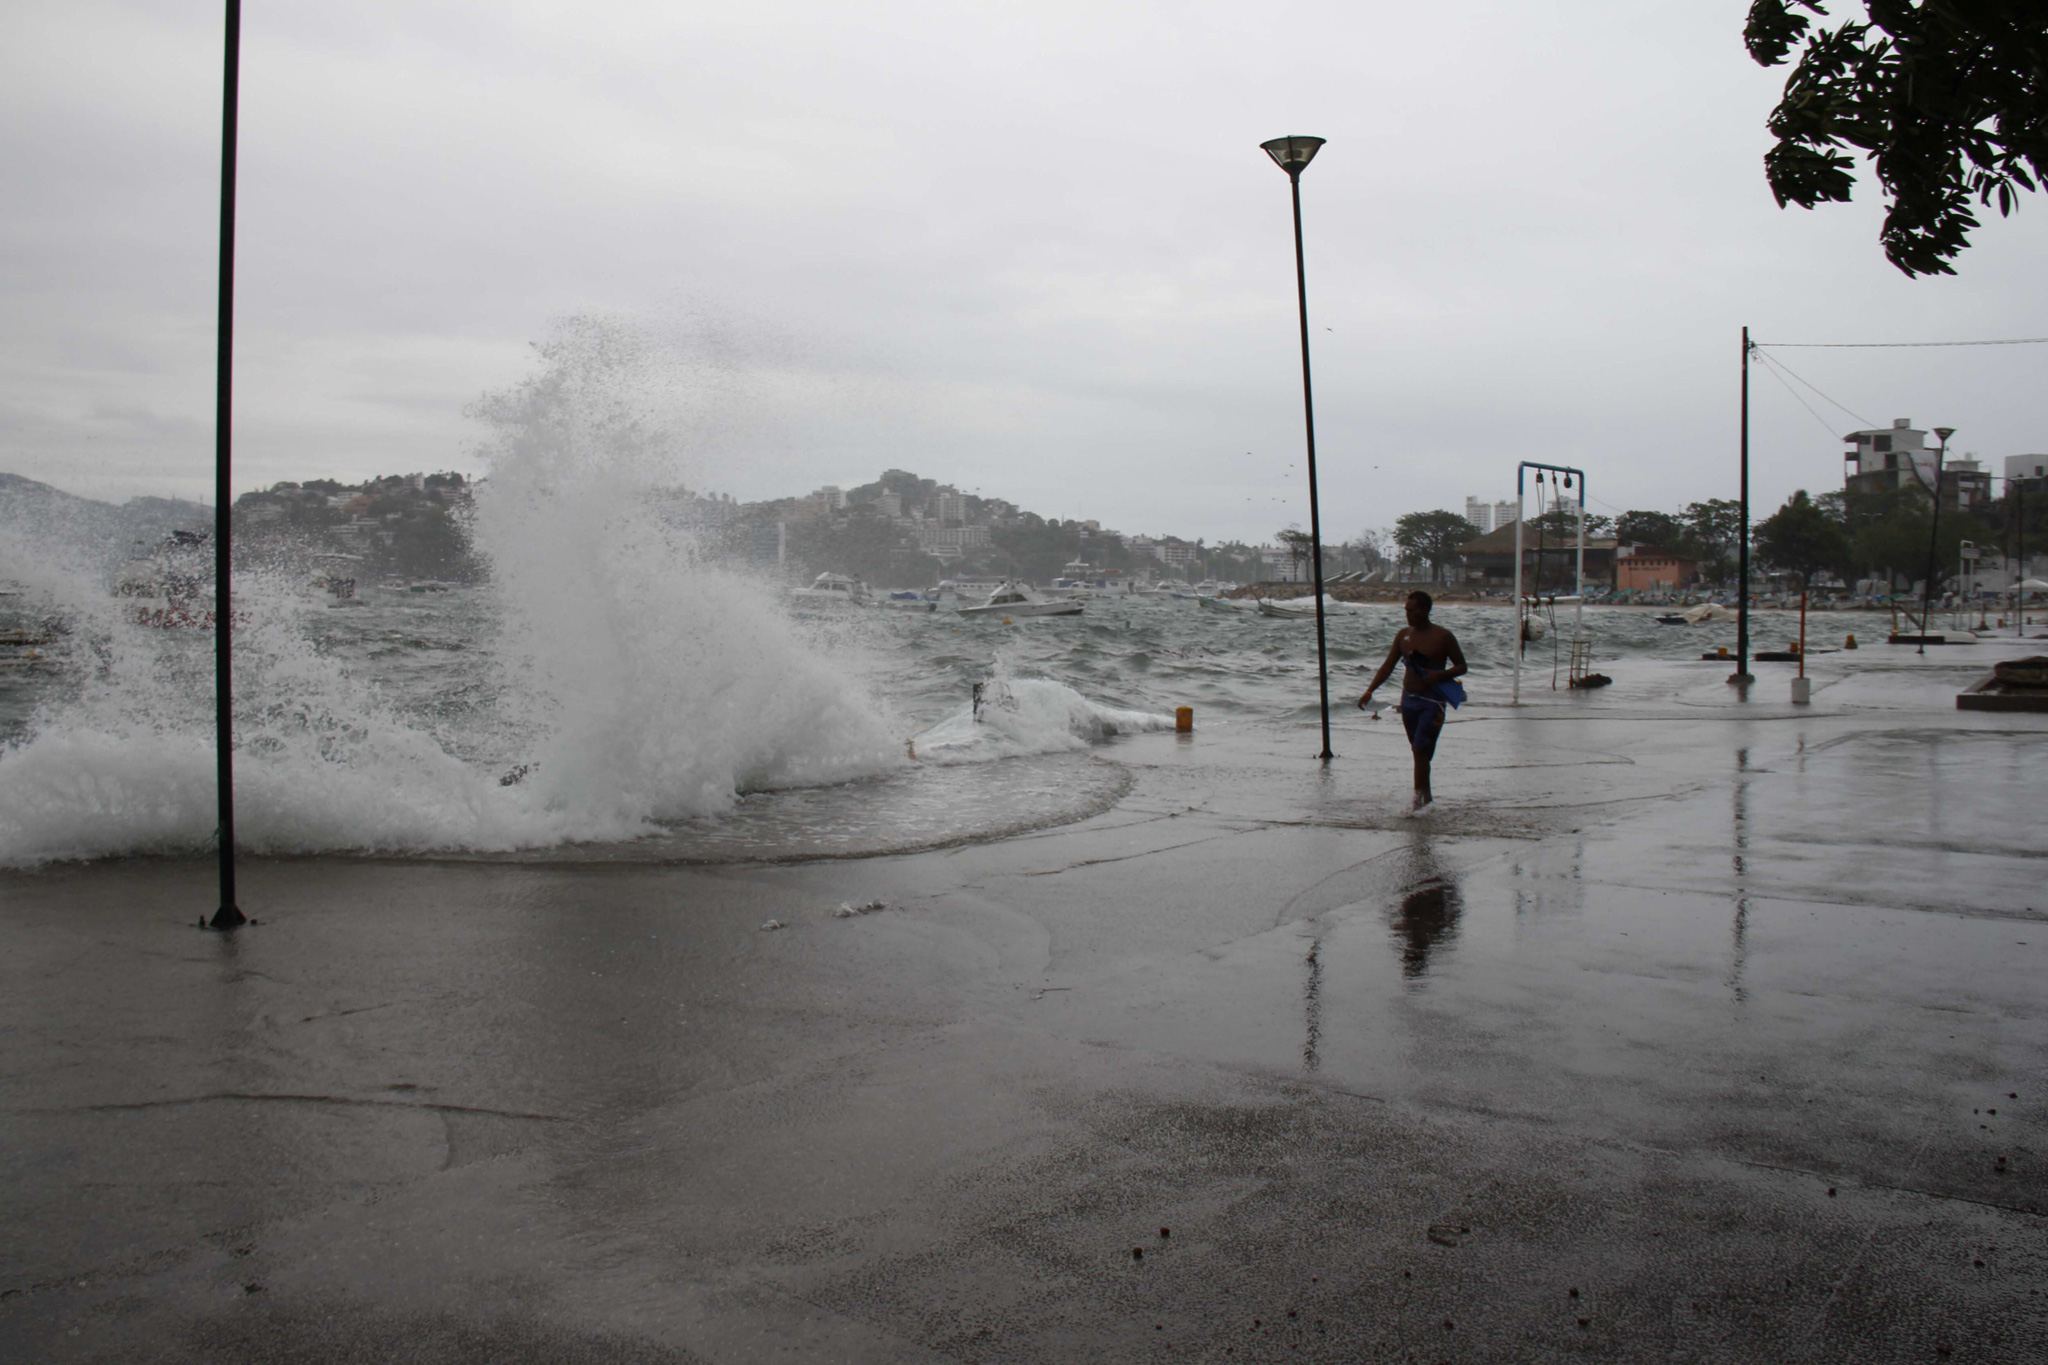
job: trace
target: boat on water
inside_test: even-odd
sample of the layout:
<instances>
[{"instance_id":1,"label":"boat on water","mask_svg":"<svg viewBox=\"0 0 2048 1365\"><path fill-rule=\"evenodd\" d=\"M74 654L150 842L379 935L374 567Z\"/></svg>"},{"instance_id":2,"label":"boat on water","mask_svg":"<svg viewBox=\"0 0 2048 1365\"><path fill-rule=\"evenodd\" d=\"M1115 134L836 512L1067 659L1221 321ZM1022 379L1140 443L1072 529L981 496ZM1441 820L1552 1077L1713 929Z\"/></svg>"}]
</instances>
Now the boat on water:
<instances>
[{"instance_id":1,"label":"boat on water","mask_svg":"<svg viewBox=\"0 0 2048 1365\"><path fill-rule=\"evenodd\" d=\"M928 613L937 611L938 602L919 592L907 590L892 592L879 600L879 606L891 610Z\"/></svg>"},{"instance_id":2,"label":"boat on water","mask_svg":"<svg viewBox=\"0 0 2048 1365\"><path fill-rule=\"evenodd\" d=\"M827 571L819 574L809 587L792 589L788 596L794 605L813 607L870 606L874 604L874 598L865 584L857 578Z\"/></svg>"},{"instance_id":3,"label":"boat on water","mask_svg":"<svg viewBox=\"0 0 2048 1365\"><path fill-rule=\"evenodd\" d=\"M1242 611L1243 607L1239 603L1207 594L1197 596L1198 607L1204 609L1236 613Z\"/></svg>"},{"instance_id":4,"label":"boat on water","mask_svg":"<svg viewBox=\"0 0 2048 1365\"><path fill-rule=\"evenodd\" d=\"M1022 582L1010 580L997 587L983 604L959 608L961 616L996 615L1004 617L1067 616L1080 616L1085 608L1078 600L1047 598Z\"/></svg>"},{"instance_id":5,"label":"boat on water","mask_svg":"<svg viewBox=\"0 0 2048 1365\"><path fill-rule=\"evenodd\" d=\"M1311 620L1316 617L1316 599L1311 596L1280 602L1262 598L1256 600L1256 610L1261 615L1280 619ZM1323 611L1325 616L1341 614L1356 614L1356 609L1350 605L1326 595L1323 600Z\"/></svg>"}]
</instances>

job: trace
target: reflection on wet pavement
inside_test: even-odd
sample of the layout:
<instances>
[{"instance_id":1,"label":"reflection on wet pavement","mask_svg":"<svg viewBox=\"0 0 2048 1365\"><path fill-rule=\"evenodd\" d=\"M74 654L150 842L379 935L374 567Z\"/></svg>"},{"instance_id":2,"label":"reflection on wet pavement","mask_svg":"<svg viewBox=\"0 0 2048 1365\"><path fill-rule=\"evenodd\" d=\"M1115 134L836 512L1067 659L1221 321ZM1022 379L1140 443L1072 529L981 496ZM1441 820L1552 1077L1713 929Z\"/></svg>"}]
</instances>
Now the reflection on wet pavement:
<instances>
[{"instance_id":1,"label":"reflection on wet pavement","mask_svg":"<svg viewBox=\"0 0 2048 1365\"><path fill-rule=\"evenodd\" d=\"M1404 979L1420 979L1428 970L1431 951L1440 943L1447 945L1455 941L1460 906L1457 887L1449 881L1437 880L1411 891L1402 900L1393 917L1392 926L1400 945L1399 952Z\"/></svg>"}]
</instances>

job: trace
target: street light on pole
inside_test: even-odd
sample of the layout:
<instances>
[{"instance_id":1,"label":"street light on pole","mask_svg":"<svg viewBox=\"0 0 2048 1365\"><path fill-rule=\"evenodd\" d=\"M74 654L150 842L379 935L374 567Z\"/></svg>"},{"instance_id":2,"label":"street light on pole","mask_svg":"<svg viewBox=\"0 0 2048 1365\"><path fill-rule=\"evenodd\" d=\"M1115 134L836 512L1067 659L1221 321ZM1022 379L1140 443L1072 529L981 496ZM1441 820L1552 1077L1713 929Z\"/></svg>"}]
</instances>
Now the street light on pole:
<instances>
[{"instance_id":1,"label":"street light on pole","mask_svg":"<svg viewBox=\"0 0 2048 1365\"><path fill-rule=\"evenodd\" d=\"M1924 656L1928 633L1931 628L1931 602L1937 558L1939 513L1946 445L1955 428L1938 427L1933 430L1939 440L1935 473L1931 494L1933 506L1931 521L1929 553L1923 590L1923 610L1920 625L1920 640L1917 653Z\"/></svg>"},{"instance_id":2,"label":"street light on pole","mask_svg":"<svg viewBox=\"0 0 2048 1365\"><path fill-rule=\"evenodd\" d=\"M1326 140L1310 136L1289 136L1262 142L1261 147L1289 177L1292 197L1303 386L1317 644L1322 746L1319 758L1327 763L1331 758L1327 656L1311 377L1309 331L1306 310L1305 266L1299 186L1300 176Z\"/></svg>"}]
</instances>

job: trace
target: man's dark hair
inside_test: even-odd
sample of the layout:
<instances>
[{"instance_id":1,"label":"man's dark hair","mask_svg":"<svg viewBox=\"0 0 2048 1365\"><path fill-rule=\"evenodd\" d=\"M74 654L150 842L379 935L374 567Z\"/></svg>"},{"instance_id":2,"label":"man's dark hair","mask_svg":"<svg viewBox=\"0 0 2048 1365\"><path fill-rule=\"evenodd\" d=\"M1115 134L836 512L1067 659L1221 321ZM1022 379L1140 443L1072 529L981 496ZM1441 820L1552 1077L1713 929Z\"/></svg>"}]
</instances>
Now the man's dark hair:
<instances>
[{"instance_id":1,"label":"man's dark hair","mask_svg":"<svg viewBox=\"0 0 2048 1365\"><path fill-rule=\"evenodd\" d=\"M1419 602L1426 615L1433 607L1433 598L1425 591L1417 590L1410 593L1407 600L1411 602Z\"/></svg>"}]
</instances>

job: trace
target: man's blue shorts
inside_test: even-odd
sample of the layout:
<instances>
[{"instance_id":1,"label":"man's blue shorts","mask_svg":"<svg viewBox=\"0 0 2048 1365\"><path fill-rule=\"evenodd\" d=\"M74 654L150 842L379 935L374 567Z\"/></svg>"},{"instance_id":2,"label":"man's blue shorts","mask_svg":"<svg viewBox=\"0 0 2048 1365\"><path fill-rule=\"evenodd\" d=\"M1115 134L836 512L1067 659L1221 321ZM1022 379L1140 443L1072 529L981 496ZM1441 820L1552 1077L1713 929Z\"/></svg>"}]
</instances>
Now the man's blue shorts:
<instances>
[{"instance_id":1,"label":"man's blue shorts","mask_svg":"<svg viewBox=\"0 0 2048 1365\"><path fill-rule=\"evenodd\" d=\"M1400 704L1400 715L1412 749L1418 757L1428 760L1432 758L1437 741L1445 722L1446 704L1414 692L1403 692Z\"/></svg>"}]
</instances>

